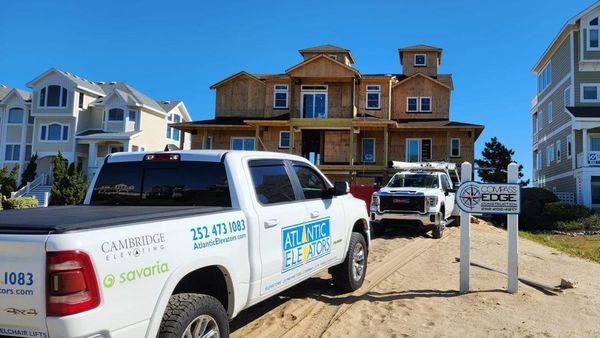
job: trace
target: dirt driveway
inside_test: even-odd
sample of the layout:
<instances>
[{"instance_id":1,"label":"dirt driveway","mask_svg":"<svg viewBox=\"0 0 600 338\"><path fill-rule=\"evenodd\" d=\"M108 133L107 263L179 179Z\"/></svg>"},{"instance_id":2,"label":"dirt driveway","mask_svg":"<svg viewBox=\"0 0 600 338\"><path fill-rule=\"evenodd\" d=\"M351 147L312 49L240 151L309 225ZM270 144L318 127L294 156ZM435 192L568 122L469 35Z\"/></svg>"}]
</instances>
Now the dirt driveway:
<instances>
[{"instance_id":1,"label":"dirt driveway","mask_svg":"<svg viewBox=\"0 0 600 338\"><path fill-rule=\"evenodd\" d=\"M231 324L232 336L292 337L345 336L361 337L370 336L388 337L401 336L587 336L600 337L600 265L564 255L554 250L527 240L520 239L520 274L556 285L563 276L578 282L578 287L556 295L546 294L523 284L519 284L519 294L513 295L506 294L506 278L499 274L472 267L472 292L466 295L458 295L458 264L453 261L459 254L459 228L449 228L442 240L398 231L389 231L384 238L373 239L369 262L369 269L364 286L352 294L339 294L330 285L327 274L311 279L240 314ZM501 268L506 266L506 233L485 223L472 224L472 258Z\"/></svg>"}]
</instances>

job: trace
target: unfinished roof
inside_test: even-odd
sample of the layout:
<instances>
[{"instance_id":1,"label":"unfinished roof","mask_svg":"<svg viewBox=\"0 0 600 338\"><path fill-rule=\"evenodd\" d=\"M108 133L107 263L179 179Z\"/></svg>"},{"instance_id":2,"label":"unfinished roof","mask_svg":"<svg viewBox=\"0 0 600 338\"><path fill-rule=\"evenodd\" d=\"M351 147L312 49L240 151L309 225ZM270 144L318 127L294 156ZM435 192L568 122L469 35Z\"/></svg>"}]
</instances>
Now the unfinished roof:
<instances>
[{"instance_id":1,"label":"unfinished roof","mask_svg":"<svg viewBox=\"0 0 600 338\"><path fill-rule=\"evenodd\" d=\"M441 63L442 57L442 53L443 49L441 48L431 46L422 44L417 44L419 45L416 45L400 48L398 50L400 57L400 61L402 64L402 56L404 52L436 52L438 56L439 62L440 63Z\"/></svg>"},{"instance_id":2,"label":"unfinished roof","mask_svg":"<svg viewBox=\"0 0 600 338\"><path fill-rule=\"evenodd\" d=\"M259 82L259 83L264 84L260 79L253 75L245 71L241 71L239 72L234 74L214 84L209 87L211 89L215 89L220 86L230 81L239 77L244 76L249 77L249 78Z\"/></svg>"},{"instance_id":3,"label":"unfinished roof","mask_svg":"<svg viewBox=\"0 0 600 338\"><path fill-rule=\"evenodd\" d=\"M324 44L326 45L322 45L306 48L299 50L299 52L303 57L305 52L314 53L347 53L351 63L354 65L355 61L350 51L350 50L340 47L329 44Z\"/></svg>"},{"instance_id":4,"label":"unfinished roof","mask_svg":"<svg viewBox=\"0 0 600 338\"><path fill-rule=\"evenodd\" d=\"M423 77L438 84L447 88L451 90L453 90L453 86L451 76L446 74L443 74L443 76L434 77L430 76L421 73L417 73L409 77L405 77L403 78L399 81L394 84L393 87L397 86L410 80L417 77Z\"/></svg>"},{"instance_id":5,"label":"unfinished roof","mask_svg":"<svg viewBox=\"0 0 600 338\"><path fill-rule=\"evenodd\" d=\"M353 76L362 76L358 70L343 63L327 56L323 54L321 54L308 59L307 59L292 67L286 70L286 74L290 74L292 76L296 76L291 74L291 73L300 69L306 66L311 63L321 60L325 60L343 68L353 74ZM323 75L326 76L328 75Z\"/></svg>"}]
</instances>

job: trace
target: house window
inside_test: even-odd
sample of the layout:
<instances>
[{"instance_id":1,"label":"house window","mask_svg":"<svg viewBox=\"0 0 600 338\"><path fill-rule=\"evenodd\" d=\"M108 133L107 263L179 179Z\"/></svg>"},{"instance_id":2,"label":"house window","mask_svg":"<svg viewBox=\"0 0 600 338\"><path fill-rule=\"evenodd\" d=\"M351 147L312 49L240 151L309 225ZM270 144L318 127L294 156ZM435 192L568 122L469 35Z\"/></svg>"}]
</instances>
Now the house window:
<instances>
[{"instance_id":1,"label":"house window","mask_svg":"<svg viewBox=\"0 0 600 338\"><path fill-rule=\"evenodd\" d=\"M119 108L114 108L109 110L108 119L108 121L123 121L124 119L124 110Z\"/></svg>"},{"instance_id":2,"label":"house window","mask_svg":"<svg viewBox=\"0 0 600 338\"><path fill-rule=\"evenodd\" d=\"M564 106L570 106L571 104L571 87L567 87L564 92Z\"/></svg>"},{"instance_id":3,"label":"house window","mask_svg":"<svg viewBox=\"0 0 600 338\"><path fill-rule=\"evenodd\" d=\"M380 85L367 85L366 88L366 108L369 109L380 109L380 105L381 87Z\"/></svg>"},{"instance_id":4,"label":"house window","mask_svg":"<svg viewBox=\"0 0 600 338\"><path fill-rule=\"evenodd\" d=\"M182 119L180 115L178 114L171 114L168 116L167 133L167 138L172 140L179 141L180 137L180 130L177 129L170 126L169 127L169 123L180 123Z\"/></svg>"},{"instance_id":5,"label":"house window","mask_svg":"<svg viewBox=\"0 0 600 338\"><path fill-rule=\"evenodd\" d=\"M19 161L20 159L20 145L18 144L7 144L6 146L5 157L5 161Z\"/></svg>"},{"instance_id":6,"label":"house window","mask_svg":"<svg viewBox=\"0 0 600 338\"><path fill-rule=\"evenodd\" d=\"M545 89L551 84L551 63L549 62L543 70L539 73L538 74L538 93L542 92Z\"/></svg>"},{"instance_id":7,"label":"house window","mask_svg":"<svg viewBox=\"0 0 600 338\"><path fill-rule=\"evenodd\" d=\"M301 85L301 107L302 117L307 118L327 118L327 97L328 93L327 91L328 87L325 85Z\"/></svg>"},{"instance_id":8,"label":"house window","mask_svg":"<svg viewBox=\"0 0 600 338\"><path fill-rule=\"evenodd\" d=\"M407 100L407 111L410 112L417 112L418 110L418 98L416 97L408 97Z\"/></svg>"},{"instance_id":9,"label":"house window","mask_svg":"<svg viewBox=\"0 0 600 338\"><path fill-rule=\"evenodd\" d=\"M550 144L547 148L546 161L547 159L547 166L550 166L553 161L554 161L555 155L554 150L555 152L554 145L555 144Z\"/></svg>"},{"instance_id":10,"label":"house window","mask_svg":"<svg viewBox=\"0 0 600 338\"><path fill-rule=\"evenodd\" d=\"M600 101L598 93L600 85L600 84L581 84L581 96L580 98L581 102L596 102Z\"/></svg>"},{"instance_id":11,"label":"house window","mask_svg":"<svg viewBox=\"0 0 600 338\"><path fill-rule=\"evenodd\" d=\"M254 150L255 148L255 139L251 137L247 138L243 137L232 137L231 140L231 149L234 150Z\"/></svg>"},{"instance_id":12,"label":"house window","mask_svg":"<svg viewBox=\"0 0 600 338\"><path fill-rule=\"evenodd\" d=\"M128 112L128 120L131 122L135 122L136 120L136 111L130 110Z\"/></svg>"},{"instance_id":13,"label":"house window","mask_svg":"<svg viewBox=\"0 0 600 338\"><path fill-rule=\"evenodd\" d=\"M557 140L555 145L556 153L556 162L559 163L561 162L562 156L561 141L559 140Z\"/></svg>"},{"instance_id":14,"label":"house window","mask_svg":"<svg viewBox=\"0 0 600 338\"><path fill-rule=\"evenodd\" d=\"M23 120L24 110L20 108L12 108L10 109L9 110L8 119L8 123L11 124L22 124Z\"/></svg>"},{"instance_id":15,"label":"house window","mask_svg":"<svg viewBox=\"0 0 600 338\"><path fill-rule=\"evenodd\" d=\"M533 153L534 162L533 165L535 170L539 170L540 166L539 159L539 154L537 150Z\"/></svg>"},{"instance_id":16,"label":"house window","mask_svg":"<svg viewBox=\"0 0 600 338\"><path fill-rule=\"evenodd\" d=\"M284 109L288 108L288 85L282 84L276 84L274 87L274 103L273 108L280 109Z\"/></svg>"},{"instance_id":17,"label":"house window","mask_svg":"<svg viewBox=\"0 0 600 338\"><path fill-rule=\"evenodd\" d=\"M78 106L79 108L83 108L84 103L84 99L85 95L83 92L80 92L79 95Z\"/></svg>"},{"instance_id":18,"label":"house window","mask_svg":"<svg viewBox=\"0 0 600 338\"><path fill-rule=\"evenodd\" d=\"M570 135L567 135L567 158L571 158L572 156L572 134L568 134Z\"/></svg>"},{"instance_id":19,"label":"house window","mask_svg":"<svg viewBox=\"0 0 600 338\"><path fill-rule=\"evenodd\" d=\"M536 169L539 170L542 168L542 159L541 152L537 151L535 152L536 164Z\"/></svg>"},{"instance_id":20,"label":"house window","mask_svg":"<svg viewBox=\"0 0 600 338\"><path fill-rule=\"evenodd\" d=\"M542 117L543 115L543 111L540 110L537 115L537 130L538 132L542 130L543 125L543 121Z\"/></svg>"},{"instance_id":21,"label":"house window","mask_svg":"<svg viewBox=\"0 0 600 338\"><path fill-rule=\"evenodd\" d=\"M550 102L547 107L547 119L548 123L551 123L553 119L553 107L552 102Z\"/></svg>"},{"instance_id":22,"label":"house window","mask_svg":"<svg viewBox=\"0 0 600 338\"><path fill-rule=\"evenodd\" d=\"M425 54L415 54L414 57L414 66L418 66L422 67L427 65L426 56Z\"/></svg>"},{"instance_id":23,"label":"house window","mask_svg":"<svg viewBox=\"0 0 600 338\"><path fill-rule=\"evenodd\" d=\"M41 125L40 140L45 141L68 141L69 126L65 125L57 124L51 124L47 125Z\"/></svg>"},{"instance_id":24,"label":"house window","mask_svg":"<svg viewBox=\"0 0 600 338\"><path fill-rule=\"evenodd\" d=\"M279 148L285 148L289 149L290 145L290 132L288 131L280 131L279 144Z\"/></svg>"},{"instance_id":25,"label":"house window","mask_svg":"<svg viewBox=\"0 0 600 338\"><path fill-rule=\"evenodd\" d=\"M431 112L431 97L421 97L420 100L420 111L425 112Z\"/></svg>"},{"instance_id":26,"label":"house window","mask_svg":"<svg viewBox=\"0 0 600 338\"><path fill-rule=\"evenodd\" d=\"M600 176L592 176L591 179L592 205L596 205L600 204Z\"/></svg>"},{"instance_id":27,"label":"house window","mask_svg":"<svg viewBox=\"0 0 600 338\"><path fill-rule=\"evenodd\" d=\"M40 92L40 98L39 105L42 107L67 107L67 89L58 85L49 85L49 86L42 88Z\"/></svg>"},{"instance_id":28,"label":"house window","mask_svg":"<svg viewBox=\"0 0 600 338\"><path fill-rule=\"evenodd\" d=\"M598 17L596 17L589 22L587 45L587 46L589 50L599 49L599 32Z\"/></svg>"},{"instance_id":29,"label":"house window","mask_svg":"<svg viewBox=\"0 0 600 338\"><path fill-rule=\"evenodd\" d=\"M337 60L337 55L333 54L329 54L328 57L333 58L331 59Z\"/></svg>"},{"instance_id":30,"label":"house window","mask_svg":"<svg viewBox=\"0 0 600 338\"><path fill-rule=\"evenodd\" d=\"M450 155L452 157L460 157L460 139L458 138L452 138L450 144L451 142L451 146Z\"/></svg>"},{"instance_id":31,"label":"house window","mask_svg":"<svg viewBox=\"0 0 600 338\"><path fill-rule=\"evenodd\" d=\"M32 156L32 146L31 144L27 144L25 147L25 161L30 161Z\"/></svg>"},{"instance_id":32,"label":"house window","mask_svg":"<svg viewBox=\"0 0 600 338\"><path fill-rule=\"evenodd\" d=\"M538 131L538 116L537 112L533 114L533 134L536 134Z\"/></svg>"},{"instance_id":33,"label":"house window","mask_svg":"<svg viewBox=\"0 0 600 338\"><path fill-rule=\"evenodd\" d=\"M431 139L407 139L406 148L406 162L419 162L424 161L431 160L431 152L432 144Z\"/></svg>"},{"instance_id":34,"label":"house window","mask_svg":"<svg viewBox=\"0 0 600 338\"><path fill-rule=\"evenodd\" d=\"M213 139L213 137L211 136L207 136L206 140L205 141L205 145L204 149L212 149Z\"/></svg>"},{"instance_id":35,"label":"house window","mask_svg":"<svg viewBox=\"0 0 600 338\"><path fill-rule=\"evenodd\" d=\"M362 143L363 149L362 158L363 162L368 163L373 163L376 161L375 154L375 148L376 150L375 143L376 143L375 138L363 138Z\"/></svg>"},{"instance_id":36,"label":"house window","mask_svg":"<svg viewBox=\"0 0 600 338\"><path fill-rule=\"evenodd\" d=\"M113 153L124 152L124 146L112 146L110 147L110 151L111 155Z\"/></svg>"}]
</instances>

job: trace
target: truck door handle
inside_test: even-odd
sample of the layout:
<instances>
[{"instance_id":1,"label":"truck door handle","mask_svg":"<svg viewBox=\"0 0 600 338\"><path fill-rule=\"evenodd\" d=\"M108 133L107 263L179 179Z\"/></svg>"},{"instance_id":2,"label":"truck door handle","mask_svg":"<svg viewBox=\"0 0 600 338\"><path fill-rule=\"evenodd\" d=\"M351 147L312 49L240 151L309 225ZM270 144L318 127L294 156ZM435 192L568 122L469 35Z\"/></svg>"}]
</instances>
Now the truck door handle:
<instances>
[{"instance_id":1,"label":"truck door handle","mask_svg":"<svg viewBox=\"0 0 600 338\"><path fill-rule=\"evenodd\" d=\"M270 228L274 227L278 225L278 220L276 219L271 219L264 222L265 229L266 228Z\"/></svg>"},{"instance_id":2,"label":"truck door handle","mask_svg":"<svg viewBox=\"0 0 600 338\"><path fill-rule=\"evenodd\" d=\"M316 218L320 216L321 215L320 211L312 211L310 215L312 219L313 218Z\"/></svg>"}]
</instances>

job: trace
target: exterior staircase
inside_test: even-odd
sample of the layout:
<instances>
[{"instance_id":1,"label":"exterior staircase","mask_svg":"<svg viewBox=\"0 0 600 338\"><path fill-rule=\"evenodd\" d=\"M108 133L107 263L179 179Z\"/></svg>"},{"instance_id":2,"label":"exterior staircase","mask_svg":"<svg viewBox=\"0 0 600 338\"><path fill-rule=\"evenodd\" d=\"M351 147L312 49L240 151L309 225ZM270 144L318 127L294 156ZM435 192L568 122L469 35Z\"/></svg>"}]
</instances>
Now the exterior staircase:
<instances>
[{"instance_id":1,"label":"exterior staircase","mask_svg":"<svg viewBox=\"0 0 600 338\"><path fill-rule=\"evenodd\" d=\"M38 201L38 207L47 207L49 202L50 196L51 186L48 181L48 175L44 174L39 176L34 180L28 183L22 188L17 191L12 193L10 197L35 197Z\"/></svg>"}]
</instances>

